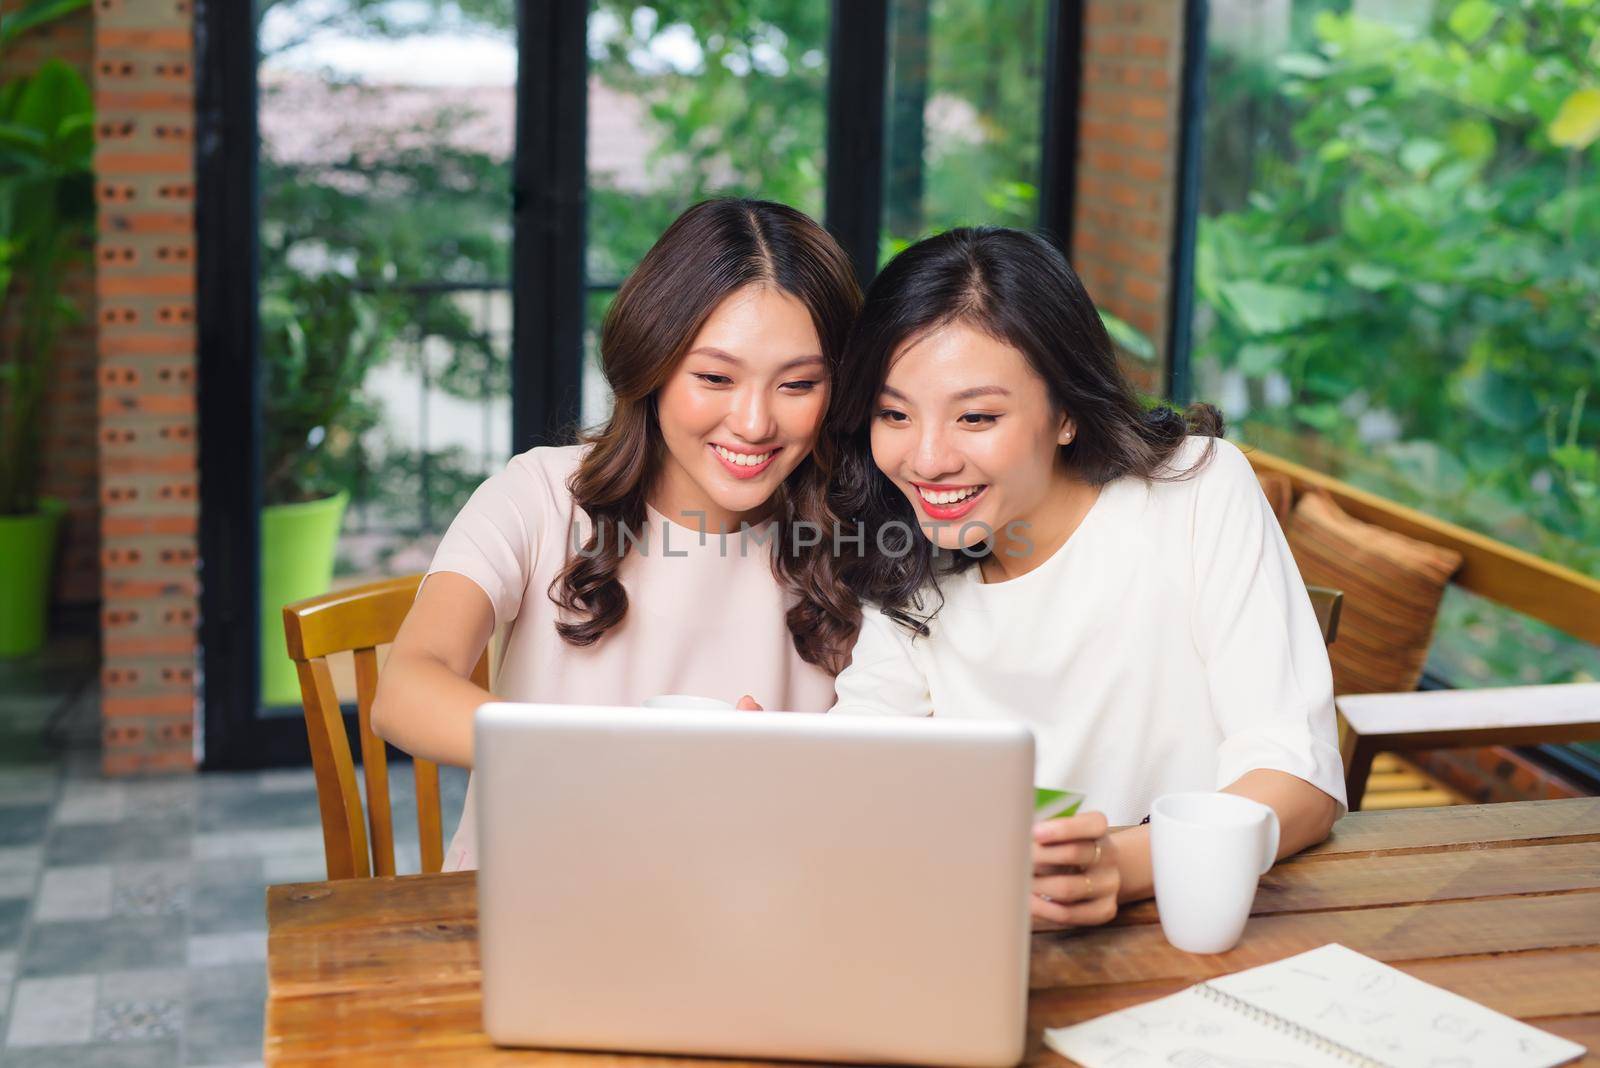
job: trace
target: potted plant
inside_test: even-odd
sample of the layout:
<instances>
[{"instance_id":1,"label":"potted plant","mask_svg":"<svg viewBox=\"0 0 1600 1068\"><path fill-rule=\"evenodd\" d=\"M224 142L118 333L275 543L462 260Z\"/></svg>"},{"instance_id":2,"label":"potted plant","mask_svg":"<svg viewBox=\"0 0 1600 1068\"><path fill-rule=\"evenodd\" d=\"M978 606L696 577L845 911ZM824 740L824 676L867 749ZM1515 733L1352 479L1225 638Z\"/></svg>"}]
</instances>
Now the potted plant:
<instances>
[{"instance_id":1,"label":"potted plant","mask_svg":"<svg viewBox=\"0 0 1600 1068\"><path fill-rule=\"evenodd\" d=\"M362 292L350 278L331 272L313 275L286 272L263 295L261 305L263 372L263 508L261 518L261 654L262 702L268 705L298 704L300 697L297 675L287 655L281 613L285 604L327 591L331 582L338 539L352 480L362 465L361 436L376 423L376 411L359 393L368 370L383 359L404 320L397 300L385 292Z\"/></svg>"},{"instance_id":2,"label":"potted plant","mask_svg":"<svg viewBox=\"0 0 1600 1068\"><path fill-rule=\"evenodd\" d=\"M39 459L52 353L61 327L79 314L60 294L67 267L84 256L94 223L92 97L85 80L67 64L52 59L33 74L0 84L0 657L30 654L43 643L57 536L63 505L39 496ZM14 23L0 29L0 40L16 35Z\"/></svg>"}]
</instances>

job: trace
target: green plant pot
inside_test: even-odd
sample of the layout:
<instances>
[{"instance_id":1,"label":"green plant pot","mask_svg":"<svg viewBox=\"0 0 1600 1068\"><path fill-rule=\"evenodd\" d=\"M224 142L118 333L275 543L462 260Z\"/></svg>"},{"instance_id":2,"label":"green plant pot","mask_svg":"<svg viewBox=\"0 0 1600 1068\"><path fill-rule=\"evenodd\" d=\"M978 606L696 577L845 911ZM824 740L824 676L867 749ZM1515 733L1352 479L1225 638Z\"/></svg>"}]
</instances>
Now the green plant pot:
<instances>
[{"instance_id":1,"label":"green plant pot","mask_svg":"<svg viewBox=\"0 0 1600 1068\"><path fill-rule=\"evenodd\" d=\"M60 522L67 509L61 501L41 498L39 511L30 515L0 516L0 658L20 657L35 652L43 645L46 634L51 583Z\"/></svg>"},{"instance_id":2,"label":"green plant pot","mask_svg":"<svg viewBox=\"0 0 1600 1068\"><path fill-rule=\"evenodd\" d=\"M261 512L261 698L264 705L300 705L301 698L297 674L288 656L281 612L286 604L326 592L330 587L339 532L349 496L343 492L331 497L303 503L265 506Z\"/></svg>"}]
</instances>

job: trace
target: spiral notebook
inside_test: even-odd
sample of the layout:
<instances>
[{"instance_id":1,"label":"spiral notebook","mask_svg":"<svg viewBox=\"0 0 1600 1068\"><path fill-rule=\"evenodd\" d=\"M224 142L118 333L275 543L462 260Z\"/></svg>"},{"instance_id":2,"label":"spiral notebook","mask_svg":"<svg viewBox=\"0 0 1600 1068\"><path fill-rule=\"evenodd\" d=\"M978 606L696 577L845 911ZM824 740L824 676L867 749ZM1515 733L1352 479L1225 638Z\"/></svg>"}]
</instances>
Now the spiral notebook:
<instances>
[{"instance_id":1,"label":"spiral notebook","mask_svg":"<svg viewBox=\"0 0 1600 1068\"><path fill-rule=\"evenodd\" d=\"M1582 1056L1586 1049L1424 982L1336 943L1272 963L1200 983L1179 993L1069 1027L1044 1031L1047 1046L1089 1068L1352 1068L1552 1068Z\"/></svg>"}]
</instances>

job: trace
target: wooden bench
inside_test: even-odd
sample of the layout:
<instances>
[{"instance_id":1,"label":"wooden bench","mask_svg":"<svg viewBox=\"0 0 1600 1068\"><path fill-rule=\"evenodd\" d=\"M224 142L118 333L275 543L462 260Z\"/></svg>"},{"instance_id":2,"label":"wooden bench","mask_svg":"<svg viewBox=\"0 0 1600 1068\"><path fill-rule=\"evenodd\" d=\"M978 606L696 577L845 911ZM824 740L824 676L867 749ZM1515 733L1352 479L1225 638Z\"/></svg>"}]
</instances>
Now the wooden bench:
<instances>
[{"instance_id":1,"label":"wooden bench","mask_svg":"<svg viewBox=\"0 0 1600 1068\"><path fill-rule=\"evenodd\" d=\"M1555 744L1600 740L1600 684L1573 684L1462 691L1420 691L1416 693L1345 695L1336 700L1351 810L1357 809L1379 754L1468 747ZM1600 646L1600 581L1460 526L1394 502L1303 465L1257 450L1246 453L1257 472L1273 472L1289 478L1296 497L1310 489L1323 490L1347 513L1363 521L1461 553L1463 565L1452 580L1453 585L1541 621L1590 644Z\"/></svg>"}]
</instances>

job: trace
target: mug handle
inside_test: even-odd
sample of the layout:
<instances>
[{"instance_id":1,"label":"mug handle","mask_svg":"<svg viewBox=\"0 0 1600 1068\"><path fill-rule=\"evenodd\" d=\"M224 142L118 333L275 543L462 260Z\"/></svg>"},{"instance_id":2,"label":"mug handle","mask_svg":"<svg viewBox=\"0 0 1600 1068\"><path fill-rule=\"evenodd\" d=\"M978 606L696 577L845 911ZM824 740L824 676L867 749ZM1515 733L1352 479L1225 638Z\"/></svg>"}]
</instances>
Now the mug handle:
<instances>
[{"instance_id":1,"label":"mug handle","mask_svg":"<svg viewBox=\"0 0 1600 1068\"><path fill-rule=\"evenodd\" d=\"M1262 822L1265 830L1266 846L1259 874L1265 875L1275 864L1280 843L1280 825L1276 812L1269 806L1262 805L1266 810L1267 818Z\"/></svg>"}]
</instances>

